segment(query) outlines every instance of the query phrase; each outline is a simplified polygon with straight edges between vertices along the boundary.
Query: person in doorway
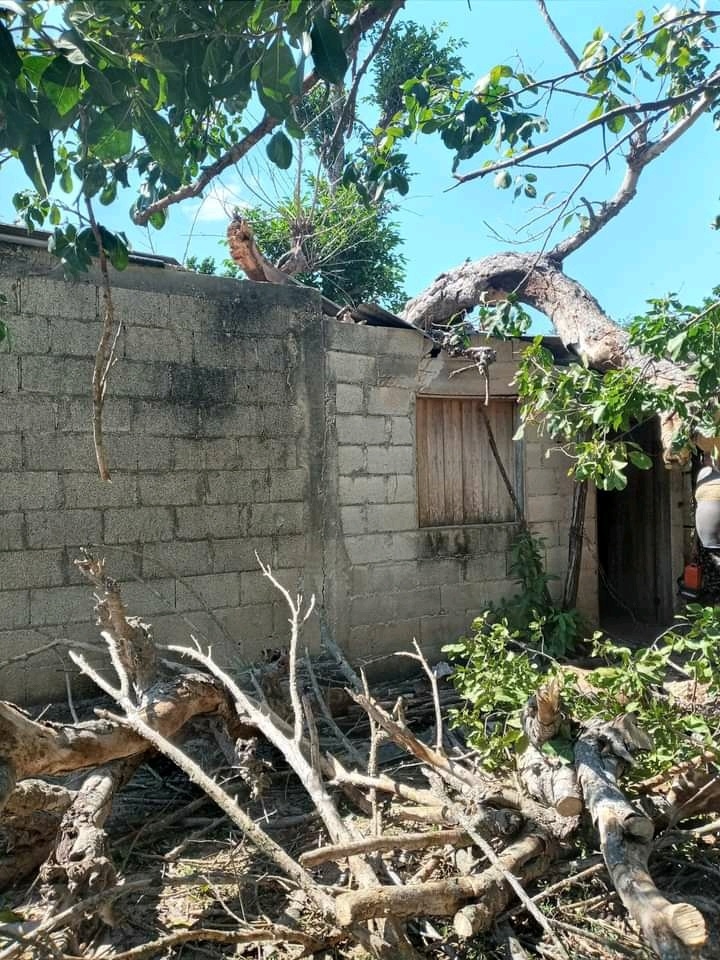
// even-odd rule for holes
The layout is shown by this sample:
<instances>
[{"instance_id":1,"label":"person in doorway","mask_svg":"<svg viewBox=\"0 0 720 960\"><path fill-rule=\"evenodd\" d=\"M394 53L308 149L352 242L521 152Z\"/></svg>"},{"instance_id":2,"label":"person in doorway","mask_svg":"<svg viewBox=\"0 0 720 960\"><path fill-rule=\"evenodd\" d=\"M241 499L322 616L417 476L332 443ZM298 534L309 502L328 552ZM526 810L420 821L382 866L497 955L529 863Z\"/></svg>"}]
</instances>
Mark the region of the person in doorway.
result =
<instances>
[{"instance_id":1,"label":"person in doorway","mask_svg":"<svg viewBox=\"0 0 720 960\"><path fill-rule=\"evenodd\" d=\"M712 454L705 452L703 464L697 475L695 494L696 505L695 524L698 539L711 558L714 565L720 569L720 471L715 449Z\"/></svg>"}]
</instances>

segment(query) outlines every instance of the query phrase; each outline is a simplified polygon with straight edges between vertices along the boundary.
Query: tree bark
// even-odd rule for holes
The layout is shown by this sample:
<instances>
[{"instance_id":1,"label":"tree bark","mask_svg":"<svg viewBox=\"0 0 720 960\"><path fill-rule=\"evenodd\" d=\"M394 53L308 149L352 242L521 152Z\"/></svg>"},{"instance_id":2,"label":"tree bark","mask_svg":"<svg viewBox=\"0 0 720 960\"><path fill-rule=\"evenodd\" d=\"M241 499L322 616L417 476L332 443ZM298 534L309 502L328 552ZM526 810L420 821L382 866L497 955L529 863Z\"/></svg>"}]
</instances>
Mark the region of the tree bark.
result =
<instances>
[{"instance_id":1,"label":"tree bark","mask_svg":"<svg viewBox=\"0 0 720 960\"><path fill-rule=\"evenodd\" d=\"M528 835L509 846L499 855L497 864L491 866L478 876L458 876L407 886L384 887L341 894L336 901L337 921L343 927L375 917L405 918L423 916L453 916L468 900L484 898L490 920L508 904L511 894L504 872L511 872L522 879L539 876L549 867L550 859L545 841L537 835Z\"/></svg>"},{"instance_id":2,"label":"tree bark","mask_svg":"<svg viewBox=\"0 0 720 960\"><path fill-rule=\"evenodd\" d=\"M593 368L603 370L631 366L639 367L641 379L662 387L689 390L696 387L692 377L681 367L669 361L652 359L630 344L628 334L607 315L593 295L581 284L565 274L560 260L548 255L512 252L494 254L478 261L463 264L437 277L425 291L408 302L403 315L406 320L426 331L434 324L446 324L453 315L473 310L478 304L506 299L509 294L516 294L520 301L538 310L550 319L564 345ZM669 434L674 431L674 423L661 421L666 459L671 459Z\"/></svg>"},{"instance_id":3,"label":"tree bark","mask_svg":"<svg viewBox=\"0 0 720 960\"><path fill-rule=\"evenodd\" d=\"M653 823L633 808L616 785L615 779L633 746L623 729L623 717L611 723L595 722L586 729L577 743L575 754L578 775L585 801L599 834L601 851L613 883L624 905L641 930L646 941L662 960L689 960L700 957L700 951L707 939L707 930L703 914L690 903L671 901L656 887L648 869ZM630 723L630 733L636 732Z\"/></svg>"}]
</instances>

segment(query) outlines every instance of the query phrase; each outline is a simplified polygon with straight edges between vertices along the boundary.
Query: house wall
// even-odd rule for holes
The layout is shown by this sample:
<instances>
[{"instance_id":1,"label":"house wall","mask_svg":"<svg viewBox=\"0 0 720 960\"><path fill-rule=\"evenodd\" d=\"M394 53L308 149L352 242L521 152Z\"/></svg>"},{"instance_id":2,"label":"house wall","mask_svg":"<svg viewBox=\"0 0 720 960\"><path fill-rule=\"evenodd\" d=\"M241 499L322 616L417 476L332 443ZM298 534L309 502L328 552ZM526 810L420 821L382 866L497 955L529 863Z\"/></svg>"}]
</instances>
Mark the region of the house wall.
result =
<instances>
[{"instance_id":1,"label":"house wall","mask_svg":"<svg viewBox=\"0 0 720 960\"><path fill-rule=\"evenodd\" d=\"M326 628L353 657L373 658L408 646L414 636L431 656L462 632L483 604L513 591L507 577L509 546L516 527L513 523L418 529L415 462L415 396L484 392L473 373L448 379L458 361L426 357L425 341L414 331L378 329L323 320L318 296L311 291L201 276L165 267L136 265L112 277L115 312L124 322L103 416L112 483L99 481L93 456L89 386L101 325L102 299L96 274L66 283L55 260L32 246L0 242L0 318L9 326L10 338L0 349L0 696L24 703L65 694L64 665L54 648L27 659L25 655L59 637L88 645L102 663L102 649L92 618L92 593L72 563L85 543L107 558L108 572L121 581L129 610L150 620L160 641L184 641L191 631L210 642L218 659L227 667L255 659L263 648L287 642L287 612L257 567L255 552L271 563L286 586L317 595L319 616L309 621L306 638L312 646ZM565 560L570 487L561 460L545 459L543 445L531 436L523 442L517 483L534 529L545 537L549 570L562 574ZM490 385L493 396L511 396L515 346L500 343ZM597 590L591 548L581 584L585 606L593 613Z\"/></svg>"},{"instance_id":2,"label":"house wall","mask_svg":"<svg viewBox=\"0 0 720 960\"><path fill-rule=\"evenodd\" d=\"M438 656L442 645L458 637L487 603L513 594L515 587L508 579L511 544L519 526L507 522L418 529L415 447L415 400L417 393L430 396L484 396L484 381L473 371L451 376L468 361L427 357L427 341L413 332L325 322L329 412L335 427L328 450L328 473L337 477L337 514L333 518L335 575L326 597L336 628L350 650L382 664L389 653L408 648L415 637L429 656ZM567 535L572 495L566 459L531 429L518 447L519 468L512 479L523 500L530 528L544 539L548 572L559 577L550 587L558 595L567 563ZM595 491L588 498L587 546L581 574L579 606L592 618L597 615L597 555L595 549ZM511 399L520 343L493 342L498 358L491 368L490 396Z\"/></svg>"}]
</instances>

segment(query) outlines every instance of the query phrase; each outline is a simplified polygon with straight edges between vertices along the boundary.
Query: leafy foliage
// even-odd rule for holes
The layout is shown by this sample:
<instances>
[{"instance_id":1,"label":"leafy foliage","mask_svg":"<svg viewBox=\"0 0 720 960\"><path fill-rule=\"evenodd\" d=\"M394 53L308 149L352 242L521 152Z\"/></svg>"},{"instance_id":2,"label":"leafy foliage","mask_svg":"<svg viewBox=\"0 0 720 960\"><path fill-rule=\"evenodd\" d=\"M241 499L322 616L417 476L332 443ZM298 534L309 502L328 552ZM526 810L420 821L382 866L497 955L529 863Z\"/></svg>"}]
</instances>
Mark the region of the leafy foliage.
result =
<instances>
[{"instance_id":1,"label":"leafy foliage","mask_svg":"<svg viewBox=\"0 0 720 960\"><path fill-rule=\"evenodd\" d=\"M466 727L471 745L476 748L489 768L505 767L512 761L512 748L521 745L520 713L527 700L545 678L558 677L567 714L580 722L597 717L608 720L623 712L634 712L639 726L652 737L655 746L635 767L638 776L654 775L696 755L702 748L713 749L718 734L718 720L697 709L694 703L675 705L661 688L669 669L680 654L685 658L683 668L696 683L707 684L709 693L720 691L720 658L717 651L720 638L720 617L716 608L693 605L679 621L678 628L662 635L651 647L634 650L594 635L594 654L605 661L583 680L576 671L546 656L540 657L528 646L519 642L520 631L511 629L506 619L495 620L486 612L473 623L474 634L444 648L455 662L454 683L467 703L454 714L454 722ZM552 748L561 753L567 752L574 732L567 727Z\"/></svg>"},{"instance_id":2,"label":"leafy foliage","mask_svg":"<svg viewBox=\"0 0 720 960\"><path fill-rule=\"evenodd\" d=\"M406 260L398 251L402 241L396 225L391 220L392 208L386 204L367 207L351 187L330 188L325 180L310 182L312 189L298 200L288 199L271 208L257 206L242 213L251 222L260 248L271 260L279 260L298 240L309 269L297 275L300 281L321 290L329 298L351 303L370 300L383 303L390 309L400 309L407 299L402 287Z\"/></svg>"},{"instance_id":3,"label":"leafy foliage","mask_svg":"<svg viewBox=\"0 0 720 960\"><path fill-rule=\"evenodd\" d=\"M47 199L56 181L65 193L72 193L78 180L82 197L112 203L121 187L137 189L131 213L140 220L152 204L195 179L208 163L227 160L247 132L245 114L252 98L257 97L267 113L267 129L282 124L268 144L268 158L282 168L289 167L293 154L292 139L304 135L293 116L308 71L332 83L341 83L348 65L346 46L353 41L349 23L362 5L356 0L337 0L328 4L258 0L252 4L214 0L194 5L177 0L146 3L136 0L72 0L56 7L63 21L59 27L47 4L32 2L0 11L0 151L20 160L36 194L17 198L16 205L30 225L41 226L47 217L57 226L60 218ZM159 208L148 216L152 227L162 228L167 213ZM367 20L367 28L391 8L380 3Z\"/></svg>"}]
</instances>

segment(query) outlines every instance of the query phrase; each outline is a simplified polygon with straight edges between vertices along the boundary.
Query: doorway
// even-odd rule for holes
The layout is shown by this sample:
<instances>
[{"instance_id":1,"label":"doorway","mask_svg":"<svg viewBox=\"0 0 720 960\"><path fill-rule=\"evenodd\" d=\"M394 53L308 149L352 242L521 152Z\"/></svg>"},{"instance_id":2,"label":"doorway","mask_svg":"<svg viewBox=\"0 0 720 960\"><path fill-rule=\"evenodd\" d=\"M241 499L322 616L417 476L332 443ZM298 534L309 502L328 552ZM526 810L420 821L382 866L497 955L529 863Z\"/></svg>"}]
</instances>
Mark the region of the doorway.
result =
<instances>
[{"instance_id":1,"label":"doorway","mask_svg":"<svg viewBox=\"0 0 720 960\"><path fill-rule=\"evenodd\" d=\"M620 626L640 625L665 626L673 618L674 582L672 563L670 511L670 477L663 463L659 422L656 418L632 429L628 438L638 444L653 460L652 470L641 470L629 464L626 472L628 483L623 491L597 491L597 523L599 570L599 609L601 625L613 633Z\"/></svg>"}]
</instances>

